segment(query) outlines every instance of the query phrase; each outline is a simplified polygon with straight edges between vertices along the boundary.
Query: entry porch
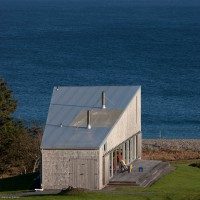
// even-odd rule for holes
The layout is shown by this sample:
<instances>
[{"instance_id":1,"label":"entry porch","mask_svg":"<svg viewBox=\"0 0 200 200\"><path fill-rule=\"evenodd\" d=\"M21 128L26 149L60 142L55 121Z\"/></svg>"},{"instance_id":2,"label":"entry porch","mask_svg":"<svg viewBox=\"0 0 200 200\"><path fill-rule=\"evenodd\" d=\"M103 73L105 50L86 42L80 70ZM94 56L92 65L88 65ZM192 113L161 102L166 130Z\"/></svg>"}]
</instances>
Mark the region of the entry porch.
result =
<instances>
[{"instance_id":1,"label":"entry porch","mask_svg":"<svg viewBox=\"0 0 200 200\"><path fill-rule=\"evenodd\" d=\"M174 170L174 166L173 168L169 163L160 161L150 160L134 160L136 161L132 162L133 168L132 172L128 173L129 172L119 173L115 174L110 180L108 185L121 186L133 186L146 187L152 184L162 176Z\"/></svg>"}]
</instances>

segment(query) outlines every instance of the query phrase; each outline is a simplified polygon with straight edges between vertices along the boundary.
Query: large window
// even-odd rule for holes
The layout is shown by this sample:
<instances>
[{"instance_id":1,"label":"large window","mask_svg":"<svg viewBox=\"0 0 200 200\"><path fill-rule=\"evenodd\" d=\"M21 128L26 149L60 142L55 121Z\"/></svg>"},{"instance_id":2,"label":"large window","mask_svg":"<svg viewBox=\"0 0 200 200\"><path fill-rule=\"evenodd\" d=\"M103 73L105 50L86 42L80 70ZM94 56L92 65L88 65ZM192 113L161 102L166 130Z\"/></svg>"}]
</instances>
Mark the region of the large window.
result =
<instances>
[{"instance_id":1,"label":"large window","mask_svg":"<svg viewBox=\"0 0 200 200\"><path fill-rule=\"evenodd\" d=\"M113 175L118 173L119 171L120 161L123 160L128 164L129 164L134 160L136 159L137 151L137 136L135 135L128 140L123 143L119 146L114 149L114 150L110 152L109 156L110 160L109 162L110 168L110 178L114 176Z\"/></svg>"}]
</instances>

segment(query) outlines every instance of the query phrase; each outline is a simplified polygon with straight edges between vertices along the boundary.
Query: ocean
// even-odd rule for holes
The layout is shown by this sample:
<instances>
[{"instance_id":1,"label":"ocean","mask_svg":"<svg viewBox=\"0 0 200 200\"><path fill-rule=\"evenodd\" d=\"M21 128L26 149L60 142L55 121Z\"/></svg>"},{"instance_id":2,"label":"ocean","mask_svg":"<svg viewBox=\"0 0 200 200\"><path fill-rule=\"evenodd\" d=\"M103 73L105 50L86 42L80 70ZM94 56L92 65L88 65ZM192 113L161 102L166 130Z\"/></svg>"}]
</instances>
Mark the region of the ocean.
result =
<instances>
[{"instance_id":1,"label":"ocean","mask_svg":"<svg viewBox=\"0 0 200 200\"><path fill-rule=\"evenodd\" d=\"M144 138L200 138L200 0L194 0L74 0L0 0L0 74L9 83L9 87L14 91L14 97L20 102L14 116L25 120L35 120L40 123L45 124L53 86L60 85L64 86L91 85L142 85L142 130Z\"/></svg>"}]
</instances>

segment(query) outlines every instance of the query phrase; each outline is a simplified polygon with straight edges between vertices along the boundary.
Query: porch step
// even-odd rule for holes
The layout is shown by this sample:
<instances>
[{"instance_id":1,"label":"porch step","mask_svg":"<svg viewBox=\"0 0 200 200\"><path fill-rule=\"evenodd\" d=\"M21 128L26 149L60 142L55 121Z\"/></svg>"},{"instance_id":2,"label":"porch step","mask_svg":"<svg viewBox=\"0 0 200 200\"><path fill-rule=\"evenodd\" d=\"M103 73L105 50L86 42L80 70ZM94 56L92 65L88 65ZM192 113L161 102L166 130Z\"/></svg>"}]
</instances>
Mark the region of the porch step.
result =
<instances>
[{"instance_id":1,"label":"porch step","mask_svg":"<svg viewBox=\"0 0 200 200\"><path fill-rule=\"evenodd\" d=\"M124 182L117 181L119 182L116 181L112 182L111 180L108 185L111 186L140 186L135 182L128 181Z\"/></svg>"}]
</instances>

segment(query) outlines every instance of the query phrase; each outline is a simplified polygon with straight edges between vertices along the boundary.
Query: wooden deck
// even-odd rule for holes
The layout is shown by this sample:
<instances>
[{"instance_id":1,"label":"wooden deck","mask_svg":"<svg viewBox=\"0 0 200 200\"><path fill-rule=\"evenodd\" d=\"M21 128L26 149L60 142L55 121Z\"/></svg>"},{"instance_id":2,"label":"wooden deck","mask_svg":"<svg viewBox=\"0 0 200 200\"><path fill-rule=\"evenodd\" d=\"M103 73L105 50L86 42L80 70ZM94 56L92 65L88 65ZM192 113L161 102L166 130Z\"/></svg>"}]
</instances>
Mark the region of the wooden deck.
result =
<instances>
[{"instance_id":1,"label":"wooden deck","mask_svg":"<svg viewBox=\"0 0 200 200\"><path fill-rule=\"evenodd\" d=\"M130 173L126 172L117 174L110 180L109 185L136 186L145 187L150 185L153 183L162 176L168 173L173 170L175 169L168 163L160 161L148 160L137 160L132 163L133 167L133 171ZM143 170L141 173L139 170L139 169L141 166Z\"/></svg>"}]
</instances>

